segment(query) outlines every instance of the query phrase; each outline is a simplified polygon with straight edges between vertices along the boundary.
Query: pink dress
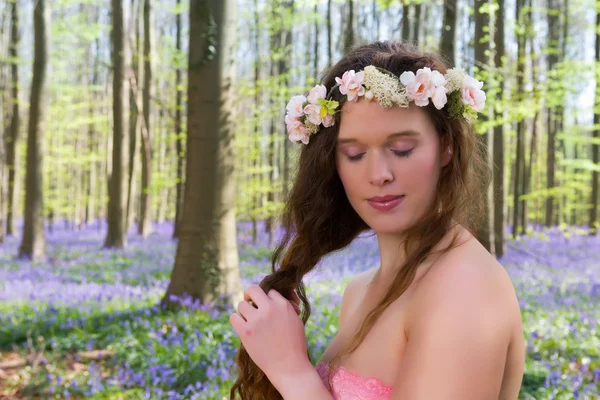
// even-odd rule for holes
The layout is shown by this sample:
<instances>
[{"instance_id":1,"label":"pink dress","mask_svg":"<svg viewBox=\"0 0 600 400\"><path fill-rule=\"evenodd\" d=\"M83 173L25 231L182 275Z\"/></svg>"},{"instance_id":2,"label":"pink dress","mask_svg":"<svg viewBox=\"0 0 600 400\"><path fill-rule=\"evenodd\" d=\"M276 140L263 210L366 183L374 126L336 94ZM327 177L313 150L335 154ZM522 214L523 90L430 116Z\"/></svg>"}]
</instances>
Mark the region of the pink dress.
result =
<instances>
[{"instance_id":1,"label":"pink dress","mask_svg":"<svg viewBox=\"0 0 600 400\"><path fill-rule=\"evenodd\" d=\"M392 388L376 377L365 377L355 372L349 371L342 366L338 367L332 375L331 385L327 382L328 364L324 363L317 363L316 369L324 383L332 395L335 400L389 400L392 392Z\"/></svg>"}]
</instances>

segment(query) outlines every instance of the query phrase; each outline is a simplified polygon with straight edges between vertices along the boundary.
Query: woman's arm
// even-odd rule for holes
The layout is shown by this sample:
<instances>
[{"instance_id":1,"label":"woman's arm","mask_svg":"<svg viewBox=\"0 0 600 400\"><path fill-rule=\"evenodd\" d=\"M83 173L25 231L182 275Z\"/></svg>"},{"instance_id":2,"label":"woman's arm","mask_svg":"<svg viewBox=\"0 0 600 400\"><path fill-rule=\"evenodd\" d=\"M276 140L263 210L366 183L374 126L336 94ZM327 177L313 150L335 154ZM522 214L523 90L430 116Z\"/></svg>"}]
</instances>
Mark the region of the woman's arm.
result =
<instances>
[{"instance_id":1,"label":"woman's arm","mask_svg":"<svg viewBox=\"0 0 600 400\"><path fill-rule=\"evenodd\" d=\"M282 396L284 400L304 400L308 399L315 400L333 400L332 396L328 391L315 368L307 358L306 362L299 367L298 373L282 377L280 382L272 382Z\"/></svg>"}]
</instances>

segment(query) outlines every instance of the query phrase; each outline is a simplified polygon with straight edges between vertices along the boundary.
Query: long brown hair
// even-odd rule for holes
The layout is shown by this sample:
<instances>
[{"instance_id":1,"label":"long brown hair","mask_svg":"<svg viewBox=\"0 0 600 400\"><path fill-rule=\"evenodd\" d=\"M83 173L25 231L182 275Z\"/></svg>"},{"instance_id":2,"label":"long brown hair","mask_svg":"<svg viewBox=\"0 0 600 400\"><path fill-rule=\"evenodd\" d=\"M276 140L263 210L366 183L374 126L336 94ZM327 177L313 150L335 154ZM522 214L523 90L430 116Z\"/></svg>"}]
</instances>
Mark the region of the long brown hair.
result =
<instances>
[{"instance_id":1,"label":"long brown hair","mask_svg":"<svg viewBox=\"0 0 600 400\"><path fill-rule=\"evenodd\" d=\"M260 286L266 293L273 288L290 300L291 290L296 290L304 308L300 316L304 324L308 321L311 311L302 280L316 265L323 256L347 246L362 232L370 229L349 203L335 165L336 143L340 124L338 114L334 125L320 130L301 151L296 179L285 203L281 221L285 232L271 258L272 272L261 281ZM330 374L338 360L358 347L384 310L412 284L418 266L431 254L433 249L449 231L453 223L458 223L472 232L476 232L483 213L484 198L490 179L490 172L481 155L481 143L470 124L449 117L447 106L439 111L431 104L424 108L433 121L440 138L445 138L453 153L449 164L442 169L434 202L426 215L406 232L407 239L403 242L407 257L386 293L364 319L358 331L329 362ZM335 77L341 77L346 70L360 71L370 64L383 68L399 76L405 71L414 71L427 66L445 74L447 66L439 54L421 51L412 44L390 41L377 41L355 47L327 72L322 81L328 92L335 84ZM257 367L241 344L236 357L239 375L230 392L230 399L234 400L236 392L245 400L269 400L282 398L263 372ZM331 97L343 103L344 97L335 89ZM441 252L446 252L456 244L453 239Z\"/></svg>"}]
</instances>

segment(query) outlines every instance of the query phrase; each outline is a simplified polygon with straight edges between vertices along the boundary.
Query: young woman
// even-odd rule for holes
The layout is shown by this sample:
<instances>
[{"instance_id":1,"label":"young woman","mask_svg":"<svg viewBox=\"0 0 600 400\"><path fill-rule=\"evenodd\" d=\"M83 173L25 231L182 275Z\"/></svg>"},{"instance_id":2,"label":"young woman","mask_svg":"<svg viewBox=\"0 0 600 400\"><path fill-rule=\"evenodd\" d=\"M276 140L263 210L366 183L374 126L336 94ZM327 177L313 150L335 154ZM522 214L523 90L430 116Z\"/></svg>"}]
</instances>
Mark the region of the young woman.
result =
<instances>
[{"instance_id":1,"label":"young woman","mask_svg":"<svg viewBox=\"0 0 600 400\"><path fill-rule=\"evenodd\" d=\"M236 359L240 374L231 391L231 398L252 399L435 400L517 399L524 369L525 348L518 301L509 275L475 238L490 175L471 123L486 102L482 84L459 69L448 69L439 57L406 44L386 41L362 45L347 53L306 96L293 96L287 107L286 121L289 139L302 145L298 174L286 204L282 221L287 233L272 256L273 271L260 284L249 287L230 322L242 341ZM311 315L302 280L326 254L349 245L362 231L373 230L378 238L381 265L356 276L345 289L341 306L338 333L315 366L309 360L304 325ZM304 305L299 318L293 303Z\"/></svg>"}]
</instances>

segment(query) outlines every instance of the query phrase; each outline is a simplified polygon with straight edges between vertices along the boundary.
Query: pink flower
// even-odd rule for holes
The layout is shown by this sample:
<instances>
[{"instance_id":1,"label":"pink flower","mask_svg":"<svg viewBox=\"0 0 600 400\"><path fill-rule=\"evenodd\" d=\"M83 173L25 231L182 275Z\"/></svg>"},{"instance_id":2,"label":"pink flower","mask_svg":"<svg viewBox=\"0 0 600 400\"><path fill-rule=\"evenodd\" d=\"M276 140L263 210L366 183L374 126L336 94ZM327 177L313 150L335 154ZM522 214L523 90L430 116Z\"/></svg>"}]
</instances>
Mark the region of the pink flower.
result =
<instances>
[{"instance_id":1,"label":"pink flower","mask_svg":"<svg viewBox=\"0 0 600 400\"><path fill-rule=\"evenodd\" d=\"M305 144L308 144L309 138L308 134L307 134L305 125L300 121L296 118L292 118L288 113L285 117L286 128L289 135L289 140L293 142L301 141Z\"/></svg>"},{"instance_id":2,"label":"pink flower","mask_svg":"<svg viewBox=\"0 0 600 400\"><path fill-rule=\"evenodd\" d=\"M322 122L324 127L329 127L334 125L335 119L333 115L327 114L323 119L323 121Z\"/></svg>"},{"instance_id":3,"label":"pink flower","mask_svg":"<svg viewBox=\"0 0 600 400\"><path fill-rule=\"evenodd\" d=\"M410 99L414 101L417 106L425 106L429 104L429 98L432 94L431 85L431 72L430 68L426 67L423 69L418 70L416 75L411 71L406 71L401 74L400 79L402 83L406 86L407 93Z\"/></svg>"},{"instance_id":4,"label":"pink flower","mask_svg":"<svg viewBox=\"0 0 600 400\"><path fill-rule=\"evenodd\" d=\"M483 82L479 81L472 77L468 75L464 77L462 93L463 103L469 105L479 112L485 107L486 96L484 91L481 90Z\"/></svg>"},{"instance_id":5,"label":"pink flower","mask_svg":"<svg viewBox=\"0 0 600 400\"><path fill-rule=\"evenodd\" d=\"M341 94L347 95L348 101L356 101L359 96L363 96L365 92L365 88L363 87L364 77L364 73L365 72L361 71L357 73L353 70L345 71L341 79L338 77L335 78L336 82L340 85L339 88Z\"/></svg>"},{"instance_id":6,"label":"pink flower","mask_svg":"<svg viewBox=\"0 0 600 400\"><path fill-rule=\"evenodd\" d=\"M321 98L325 98L327 93L326 91L326 87L323 85L317 85L311 89L308 96L308 100L311 104L315 104L315 105L319 104L319 99Z\"/></svg>"},{"instance_id":7,"label":"pink flower","mask_svg":"<svg viewBox=\"0 0 600 400\"><path fill-rule=\"evenodd\" d=\"M304 113L307 117L310 122L316 125L317 125L321 124L322 120L321 116L320 115L321 109L321 105L309 104L304 107Z\"/></svg>"},{"instance_id":8,"label":"pink flower","mask_svg":"<svg viewBox=\"0 0 600 400\"><path fill-rule=\"evenodd\" d=\"M305 96L301 95L297 95L292 97L287 104L286 109L291 117L296 118L300 117L304 115L303 105L307 100Z\"/></svg>"},{"instance_id":9,"label":"pink flower","mask_svg":"<svg viewBox=\"0 0 600 400\"><path fill-rule=\"evenodd\" d=\"M442 109L447 102L447 90L444 86L440 86L435 89L435 90L432 97L432 101L434 105L438 110Z\"/></svg>"}]
</instances>

